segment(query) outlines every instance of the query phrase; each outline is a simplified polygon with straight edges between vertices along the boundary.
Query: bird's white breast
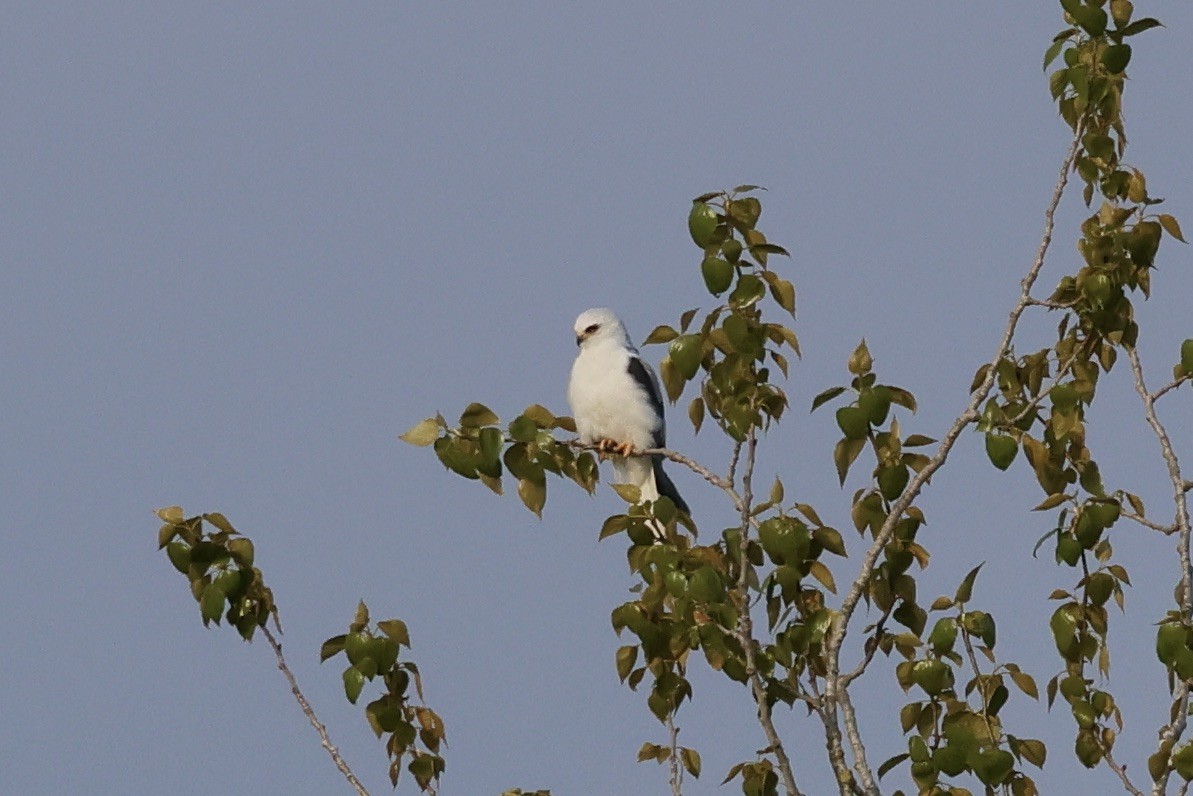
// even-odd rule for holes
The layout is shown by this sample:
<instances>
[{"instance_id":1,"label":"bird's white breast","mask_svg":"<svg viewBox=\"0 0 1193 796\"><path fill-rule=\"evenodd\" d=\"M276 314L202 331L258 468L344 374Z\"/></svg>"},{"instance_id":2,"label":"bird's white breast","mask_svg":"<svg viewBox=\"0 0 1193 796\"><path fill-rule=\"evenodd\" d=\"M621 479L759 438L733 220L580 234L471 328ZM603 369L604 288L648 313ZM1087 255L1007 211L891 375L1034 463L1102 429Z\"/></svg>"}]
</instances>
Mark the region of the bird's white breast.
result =
<instances>
[{"instance_id":1,"label":"bird's white breast","mask_svg":"<svg viewBox=\"0 0 1193 796\"><path fill-rule=\"evenodd\" d=\"M661 420L656 414L646 393L627 372L628 352L615 342L603 343L584 347L574 362L568 389L568 398L580 437L589 443L606 437L642 449L651 447L653 435Z\"/></svg>"}]
</instances>

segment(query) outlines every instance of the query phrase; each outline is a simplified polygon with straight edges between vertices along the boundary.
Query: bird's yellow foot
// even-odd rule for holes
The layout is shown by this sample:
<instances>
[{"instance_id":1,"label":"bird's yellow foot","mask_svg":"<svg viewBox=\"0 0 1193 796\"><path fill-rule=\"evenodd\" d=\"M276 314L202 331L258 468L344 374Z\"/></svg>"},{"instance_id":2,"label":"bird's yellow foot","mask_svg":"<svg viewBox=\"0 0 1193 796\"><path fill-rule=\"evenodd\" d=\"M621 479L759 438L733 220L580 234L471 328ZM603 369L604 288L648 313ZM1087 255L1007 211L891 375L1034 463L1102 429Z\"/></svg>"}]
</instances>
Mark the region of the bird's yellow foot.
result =
<instances>
[{"instance_id":1,"label":"bird's yellow foot","mask_svg":"<svg viewBox=\"0 0 1193 796\"><path fill-rule=\"evenodd\" d=\"M628 457L634 453L634 448L632 444L628 443L623 443L607 438L603 438L596 441L594 444L600 458L604 459L610 456Z\"/></svg>"}]
</instances>

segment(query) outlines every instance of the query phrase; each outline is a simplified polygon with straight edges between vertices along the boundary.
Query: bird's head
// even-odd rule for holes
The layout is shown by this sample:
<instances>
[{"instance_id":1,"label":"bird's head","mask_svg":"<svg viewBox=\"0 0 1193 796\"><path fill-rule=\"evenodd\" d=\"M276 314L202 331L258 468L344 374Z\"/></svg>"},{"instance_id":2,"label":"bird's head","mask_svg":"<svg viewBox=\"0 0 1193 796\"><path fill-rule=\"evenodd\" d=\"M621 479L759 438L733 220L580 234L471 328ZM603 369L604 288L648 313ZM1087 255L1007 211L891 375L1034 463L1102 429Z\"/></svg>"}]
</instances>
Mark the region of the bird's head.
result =
<instances>
[{"instance_id":1,"label":"bird's head","mask_svg":"<svg viewBox=\"0 0 1193 796\"><path fill-rule=\"evenodd\" d=\"M605 308L593 308L581 313L575 321L574 328L577 345L581 347L599 341L610 341L620 345L628 344L628 335L624 326L621 321L612 310Z\"/></svg>"}]
</instances>

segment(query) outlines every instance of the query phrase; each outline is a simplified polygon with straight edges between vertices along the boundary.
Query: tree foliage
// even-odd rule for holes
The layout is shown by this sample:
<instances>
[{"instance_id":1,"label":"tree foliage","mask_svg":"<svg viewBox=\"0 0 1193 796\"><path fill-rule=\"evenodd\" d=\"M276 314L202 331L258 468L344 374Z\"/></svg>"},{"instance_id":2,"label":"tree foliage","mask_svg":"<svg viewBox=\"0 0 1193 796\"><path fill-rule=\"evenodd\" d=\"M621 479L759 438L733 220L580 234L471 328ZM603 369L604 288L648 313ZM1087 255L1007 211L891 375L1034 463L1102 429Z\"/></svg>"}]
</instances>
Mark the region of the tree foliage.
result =
<instances>
[{"instance_id":1,"label":"tree foliage","mask_svg":"<svg viewBox=\"0 0 1193 796\"><path fill-rule=\"evenodd\" d=\"M1149 296L1164 236L1185 241L1176 217L1160 211L1141 170L1127 161L1122 105L1134 37L1161 23L1137 16L1128 0L1061 0L1066 27L1055 36L1043 60L1052 96L1073 137L1046 212L1045 232L991 360L977 367L966 404L945 429L915 429L916 398L910 389L881 381L869 343L861 340L845 363L841 384L817 394L810 407L840 432L830 462L842 484L859 467L868 478L840 507L833 496L791 495L779 477L764 490L755 479L757 451L791 407L783 383L801 348L795 330L796 290L786 271L789 253L762 233L760 189L749 184L695 198L686 219L696 253L691 271L717 304L654 327L644 343L666 347L659 373L669 401L682 404L696 433L708 426L724 439L724 473L671 450L654 451L700 475L736 512L732 526L702 533L666 497L644 502L634 487L612 485L627 506L601 523L598 537L626 543L634 597L611 609L611 625L624 642L612 655L618 676L669 732L663 742L645 741L637 758L667 764L672 793L703 773L700 753L677 743L682 708L693 695L692 666L706 667L739 687L754 704L766 745L724 775L747 795L799 794L799 771L772 719L774 710L798 707L820 725L840 794L878 794L884 778L903 777L900 794L1039 793L1032 772L1059 755L1025 729L1004 725L1003 708L1012 699L1044 700L1071 713L1074 760L1089 768L1104 766L1127 793L1166 793L1170 779L1193 780L1193 745L1185 738L1193 669L1193 591L1187 482L1156 404L1193 380L1193 339L1179 344L1170 382L1149 392L1136 347L1141 335L1132 302ZM924 600L916 579L932 560L919 493L965 433L983 434L986 454L997 471L1027 466L1044 494L1035 509L1050 518L1036 549L1051 551L1058 566L1049 629L1056 651L1056 671L1041 686L998 645L997 606L980 596L980 564L958 579L954 593ZM575 422L536 403L505 423L486 404L470 403L451 424L441 414L419 422L400 437L411 445L431 448L444 467L501 495L510 483L527 509L542 517L550 474L592 493L599 485L596 447L575 440ZM1125 611L1130 574L1114 554L1118 528L1129 522L1175 538L1182 577L1172 605L1157 614L1156 654L1168 672L1172 701L1144 779L1113 756L1123 716L1111 690L1111 603ZM322 660L343 654L345 696L354 704L371 681L383 688L364 713L392 759L390 778L396 785L403 761L421 790L434 792L443 770L444 722L423 703L419 670L398 655L410 638L399 619L372 624L363 602L346 632L323 643ZM159 544L188 580L205 624L225 619L248 641L277 611L253 559L253 546L218 513L188 518L173 508L163 510ZM1127 371L1172 483L1171 522L1151 519L1138 495L1104 480L1087 437L1088 414L1101 381ZM882 762L870 761L850 690L863 677L882 677L885 668L906 697L897 714L907 749ZM1091 212L1080 226L1080 263L1045 295L1036 288L1051 243L1055 211L1072 176ZM1019 322L1028 311L1056 314L1056 337L1043 344L1022 339ZM855 537L821 519L848 515ZM874 620L861 628L857 610L864 602ZM865 640L856 651L843 643L850 632Z\"/></svg>"}]
</instances>

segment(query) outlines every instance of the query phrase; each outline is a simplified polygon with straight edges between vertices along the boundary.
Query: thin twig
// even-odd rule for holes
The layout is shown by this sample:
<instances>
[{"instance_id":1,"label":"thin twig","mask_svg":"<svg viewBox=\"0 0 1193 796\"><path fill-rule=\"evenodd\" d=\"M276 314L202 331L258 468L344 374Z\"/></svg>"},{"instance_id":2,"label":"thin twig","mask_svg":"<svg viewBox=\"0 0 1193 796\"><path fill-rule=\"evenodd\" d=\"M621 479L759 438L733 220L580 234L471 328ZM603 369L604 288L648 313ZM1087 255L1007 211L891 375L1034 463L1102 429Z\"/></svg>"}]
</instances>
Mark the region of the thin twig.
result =
<instances>
[{"instance_id":1,"label":"thin twig","mask_svg":"<svg viewBox=\"0 0 1193 796\"><path fill-rule=\"evenodd\" d=\"M1177 529L1176 524L1164 525L1148 520L1144 516L1133 513L1132 511L1119 511L1122 517L1133 521L1148 528L1168 535L1174 533Z\"/></svg>"},{"instance_id":2,"label":"thin twig","mask_svg":"<svg viewBox=\"0 0 1193 796\"><path fill-rule=\"evenodd\" d=\"M669 758L670 770L669 782L671 789L672 796L682 796L682 784L683 770L681 766L679 757L678 736L679 730L674 721L674 709L667 714L666 723L669 733L669 744L670 754Z\"/></svg>"},{"instance_id":3,"label":"thin twig","mask_svg":"<svg viewBox=\"0 0 1193 796\"><path fill-rule=\"evenodd\" d=\"M1041 389L1037 395L1027 403L1023 409L1013 418L1008 421L1008 425L1015 425L1024 418L1042 402L1049 395L1051 387L1057 385L1061 379L1075 361L1077 357L1076 350L1063 364L1058 364L1058 368L1056 374L1050 381L1049 389Z\"/></svg>"},{"instance_id":4,"label":"thin twig","mask_svg":"<svg viewBox=\"0 0 1193 796\"><path fill-rule=\"evenodd\" d=\"M735 486L736 472L739 461L742 444L740 441L735 441L728 472L727 479L730 486Z\"/></svg>"},{"instance_id":5,"label":"thin twig","mask_svg":"<svg viewBox=\"0 0 1193 796\"><path fill-rule=\"evenodd\" d=\"M1123 785L1124 789L1133 796L1146 796L1130 780L1124 767L1116 761L1110 749L1103 747L1102 752L1103 758L1112 771L1117 775Z\"/></svg>"},{"instance_id":6,"label":"thin twig","mask_svg":"<svg viewBox=\"0 0 1193 796\"><path fill-rule=\"evenodd\" d=\"M368 792L341 756L338 749L331 741L325 726L317 717L298 685L284 658L281 645L267 626L262 625L261 630L274 652L279 670L283 673L289 684L294 697L321 739L321 744L330 756L341 773L360 796L370 796Z\"/></svg>"},{"instance_id":7,"label":"thin twig","mask_svg":"<svg viewBox=\"0 0 1193 796\"><path fill-rule=\"evenodd\" d=\"M892 611L894 606L893 602L884 612L874 627L874 631L866 640L863 659L853 671L843 675L841 679L842 686L846 686L863 674L871 662L878 648L884 632L884 626Z\"/></svg>"},{"instance_id":8,"label":"thin twig","mask_svg":"<svg viewBox=\"0 0 1193 796\"><path fill-rule=\"evenodd\" d=\"M1056 302L1049 300L1045 300L1029 297L1027 300L1027 306L1037 306L1052 309L1069 309L1077 304L1077 299L1067 302Z\"/></svg>"},{"instance_id":9,"label":"thin twig","mask_svg":"<svg viewBox=\"0 0 1193 796\"><path fill-rule=\"evenodd\" d=\"M779 772L788 796L802 796L796 784L791 764L773 722L770 706L762 680L757 668L754 647L753 628L748 597L749 569L747 550L749 540L750 514L753 498L752 484L757 442L755 430L751 428L746 445L746 453L742 476L742 497L740 501L741 525L741 539L739 549L740 564L736 589L740 597L740 610L737 634L745 652L747 674L757 709L758 718L769 743L768 749L773 753L778 764Z\"/></svg>"},{"instance_id":10,"label":"thin twig","mask_svg":"<svg viewBox=\"0 0 1193 796\"><path fill-rule=\"evenodd\" d=\"M1183 375L1179 378L1178 378L1151 394L1151 399L1153 403L1167 393L1177 388L1190 379L1189 375Z\"/></svg>"},{"instance_id":11,"label":"thin twig","mask_svg":"<svg viewBox=\"0 0 1193 796\"><path fill-rule=\"evenodd\" d=\"M1127 353L1134 376L1135 388L1143 404L1146 420L1158 440L1173 488L1176 511L1175 523L1178 535L1177 548L1181 571L1180 607L1182 617L1186 622L1193 618L1193 570L1190 547L1191 527L1184 480L1177 457L1165 428L1154 411L1158 395L1148 392L1138 351L1133 347L1128 347ZM1183 681L1177 687L1174 695L1177 709L1173 713L1173 721L1159 731L1161 745L1170 748L1182 737L1188 722L1189 690L1187 682ZM1171 771L1171 765L1166 764L1160 777L1154 782L1153 794L1164 794Z\"/></svg>"},{"instance_id":12,"label":"thin twig","mask_svg":"<svg viewBox=\"0 0 1193 796\"><path fill-rule=\"evenodd\" d=\"M1076 129L1052 196L1045 213L1045 227L1035 260L1021 283L1021 294L1010 314L1001 339L981 384L973 393L967 406L944 436L935 454L912 480L894 505L865 555L860 571L846 594L825 641L826 678L824 696L826 718L836 725L835 704L841 700L840 654L852 616L865 595L878 559L894 532L896 526L928 480L945 462L962 431L979 417L978 408L987 398L995 383L997 364L1009 350L1021 316L1032 302L1031 291L1043 267L1046 255L1051 243L1055 214L1079 148L1084 125L1079 124ZM838 767L843 758L840 735L829 730L827 734L829 750L842 792L847 792ZM864 757L864 748L851 740L859 735L855 728L847 730L856 762ZM877 787L866 787L867 796L878 796ZM851 715L845 715L846 722L851 721Z\"/></svg>"}]
</instances>

